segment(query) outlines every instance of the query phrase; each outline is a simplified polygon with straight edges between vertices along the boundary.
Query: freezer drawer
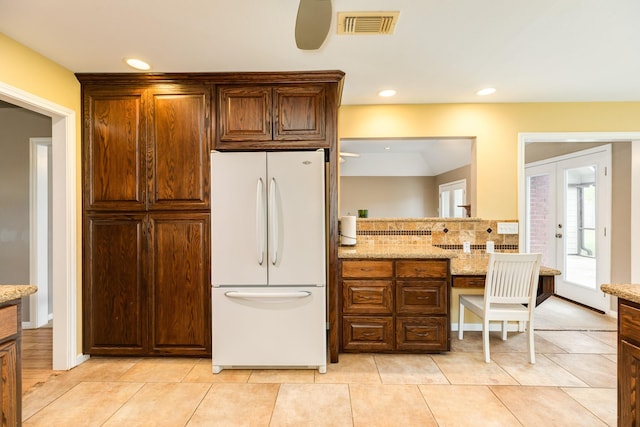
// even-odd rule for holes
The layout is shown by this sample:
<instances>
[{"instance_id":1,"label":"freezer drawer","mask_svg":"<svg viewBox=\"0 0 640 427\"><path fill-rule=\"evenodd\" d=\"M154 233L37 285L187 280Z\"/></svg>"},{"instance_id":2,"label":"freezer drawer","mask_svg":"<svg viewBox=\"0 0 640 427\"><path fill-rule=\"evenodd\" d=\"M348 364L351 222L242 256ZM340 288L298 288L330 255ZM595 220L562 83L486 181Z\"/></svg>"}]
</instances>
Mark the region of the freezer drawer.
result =
<instances>
[{"instance_id":1,"label":"freezer drawer","mask_svg":"<svg viewBox=\"0 0 640 427\"><path fill-rule=\"evenodd\" d=\"M224 368L271 367L300 367L316 368L323 374L326 370L325 287L235 287L214 288L212 292L213 332L212 359L214 373L218 373Z\"/></svg>"}]
</instances>

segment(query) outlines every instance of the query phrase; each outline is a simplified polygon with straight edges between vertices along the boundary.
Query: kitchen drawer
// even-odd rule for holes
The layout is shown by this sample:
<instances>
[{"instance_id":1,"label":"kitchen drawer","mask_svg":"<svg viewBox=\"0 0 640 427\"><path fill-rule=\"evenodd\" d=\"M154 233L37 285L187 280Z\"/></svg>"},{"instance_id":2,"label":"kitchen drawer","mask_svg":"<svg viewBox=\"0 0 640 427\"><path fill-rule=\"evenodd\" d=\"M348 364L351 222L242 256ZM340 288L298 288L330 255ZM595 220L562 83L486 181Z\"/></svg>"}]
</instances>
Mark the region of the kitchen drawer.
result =
<instances>
[{"instance_id":1,"label":"kitchen drawer","mask_svg":"<svg viewBox=\"0 0 640 427\"><path fill-rule=\"evenodd\" d=\"M18 324L17 309L17 305L10 305L0 309L0 340L2 340L18 333Z\"/></svg>"},{"instance_id":2,"label":"kitchen drawer","mask_svg":"<svg viewBox=\"0 0 640 427\"><path fill-rule=\"evenodd\" d=\"M618 315L619 319L619 334L621 339L628 339L640 344L640 309L623 303L619 304L619 311Z\"/></svg>"},{"instance_id":3,"label":"kitchen drawer","mask_svg":"<svg viewBox=\"0 0 640 427\"><path fill-rule=\"evenodd\" d=\"M437 280L425 281L421 280L407 281L402 281L398 280L396 284L396 313L400 315L423 314L446 314L448 309L448 287L446 280Z\"/></svg>"},{"instance_id":4,"label":"kitchen drawer","mask_svg":"<svg viewBox=\"0 0 640 427\"><path fill-rule=\"evenodd\" d=\"M393 262L385 260L376 260L372 261L342 261L342 278L389 278L393 276Z\"/></svg>"},{"instance_id":5,"label":"kitchen drawer","mask_svg":"<svg viewBox=\"0 0 640 427\"><path fill-rule=\"evenodd\" d=\"M359 351L363 352L372 351L389 351L393 350L394 335L393 320L392 316L386 317L375 317L343 316L343 349L346 351Z\"/></svg>"},{"instance_id":6,"label":"kitchen drawer","mask_svg":"<svg viewBox=\"0 0 640 427\"><path fill-rule=\"evenodd\" d=\"M397 261L396 266L396 276L400 278L447 278L449 275L449 265L448 260L420 260L418 261Z\"/></svg>"},{"instance_id":7,"label":"kitchen drawer","mask_svg":"<svg viewBox=\"0 0 640 427\"><path fill-rule=\"evenodd\" d=\"M343 280L343 313L348 314L392 314L393 310L393 282L389 280Z\"/></svg>"},{"instance_id":8,"label":"kitchen drawer","mask_svg":"<svg viewBox=\"0 0 640 427\"><path fill-rule=\"evenodd\" d=\"M401 351L449 351L448 332L448 327L446 315L441 317L400 317L396 318L396 350Z\"/></svg>"},{"instance_id":9,"label":"kitchen drawer","mask_svg":"<svg viewBox=\"0 0 640 427\"><path fill-rule=\"evenodd\" d=\"M485 276L454 276L452 282L452 287L463 288L485 288Z\"/></svg>"}]
</instances>

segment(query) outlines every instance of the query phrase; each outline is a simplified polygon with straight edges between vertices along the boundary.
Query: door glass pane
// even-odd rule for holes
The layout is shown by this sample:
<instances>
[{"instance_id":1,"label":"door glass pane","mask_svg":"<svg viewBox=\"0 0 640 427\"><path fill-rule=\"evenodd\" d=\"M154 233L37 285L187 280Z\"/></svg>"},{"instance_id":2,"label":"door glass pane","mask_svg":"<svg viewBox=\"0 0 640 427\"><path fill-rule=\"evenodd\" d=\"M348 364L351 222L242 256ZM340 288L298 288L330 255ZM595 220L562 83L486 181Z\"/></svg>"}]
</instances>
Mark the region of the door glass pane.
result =
<instances>
[{"instance_id":1,"label":"door glass pane","mask_svg":"<svg viewBox=\"0 0 640 427\"><path fill-rule=\"evenodd\" d=\"M564 227L565 247L565 280L594 290L596 286L596 242L595 236L596 214L595 179L596 165L569 169L565 170L565 219Z\"/></svg>"},{"instance_id":2,"label":"door glass pane","mask_svg":"<svg viewBox=\"0 0 640 427\"><path fill-rule=\"evenodd\" d=\"M440 217L446 218L451 216L449 211L450 205L450 191L444 191L440 193Z\"/></svg>"},{"instance_id":3,"label":"door glass pane","mask_svg":"<svg viewBox=\"0 0 640 427\"><path fill-rule=\"evenodd\" d=\"M460 188L453 191L453 209L454 213L453 217L457 218L461 218L465 217L465 209L461 206L465 204L465 190Z\"/></svg>"}]
</instances>

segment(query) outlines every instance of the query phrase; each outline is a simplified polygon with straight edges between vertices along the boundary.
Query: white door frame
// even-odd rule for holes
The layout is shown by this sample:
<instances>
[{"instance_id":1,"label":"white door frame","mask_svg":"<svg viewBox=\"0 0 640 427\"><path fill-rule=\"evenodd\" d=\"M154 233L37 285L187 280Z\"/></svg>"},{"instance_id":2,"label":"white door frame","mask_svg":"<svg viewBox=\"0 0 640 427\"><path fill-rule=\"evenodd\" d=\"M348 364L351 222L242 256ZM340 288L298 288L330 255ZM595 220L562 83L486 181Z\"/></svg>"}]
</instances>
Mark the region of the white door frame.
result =
<instances>
[{"instance_id":1,"label":"white door frame","mask_svg":"<svg viewBox=\"0 0 640 427\"><path fill-rule=\"evenodd\" d=\"M46 325L49 321L49 250L49 191L48 187L49 181L49 159L51 147L51 138L29 138L30 167L30 195L29 199L30 233L30 243L29 247L30 257L30 283L38 285L38 292L29 296L29 320L23 323L23 328L36 328Z\"/></svg>"},{"instance_id":2,"label":"white door frame","mask_svg":"<svg viewBox=\"0 0 640 427\"><path fill-rule=\"evenodd\" d=\"M640 132L538 132L536 133L518 133L518 214L520 223L525 224L526 215L525 184L526 186L524 156L526 143L533 142L605 142L632 141L632 171L631 194L631 259L636 259L640 254ZM631 281L635 283L640 282L640 266L634 267L632 262ZM524 248L524 233L520 233L519 240L520 247Z\"/></svg>"},{"instance_id":3,"label":"white door frame","mask_svg":"<svg viewBox=\"0 0 640 427\"><path fill-rule=\"evenodd\" d=\"M53 311L55 315L53 326L53 370L67 370L83 362L87 357L78 352L78 325L77 321L78 307L77 301L78 285L77 277L78 265L77 236L78 237L76 175L76 115L74 111L0 81L0 99L52 118L52 127L52 251Z\"/></svg>"}]
</instances>

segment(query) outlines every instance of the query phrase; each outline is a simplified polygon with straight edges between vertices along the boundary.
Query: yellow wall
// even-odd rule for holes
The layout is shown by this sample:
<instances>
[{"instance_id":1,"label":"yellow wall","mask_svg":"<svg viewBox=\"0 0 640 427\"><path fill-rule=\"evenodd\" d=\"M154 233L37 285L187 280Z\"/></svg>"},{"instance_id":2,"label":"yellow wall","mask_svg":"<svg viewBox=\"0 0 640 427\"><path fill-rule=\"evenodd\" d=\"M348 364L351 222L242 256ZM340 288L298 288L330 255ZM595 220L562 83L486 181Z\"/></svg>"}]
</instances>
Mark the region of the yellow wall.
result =
<instances>
[{"instance_id":1,"label":"yellow wall","mask_svg":"<svg viewBox=\"0 0 640 427\"><path fill-rule=\"evenodd\" d=\"M507 219L517 218L517 136L519 132L569 132L640 131L640 102L622 103L533 103L511 104L445 104L409 105L341 106L339 132L343 138L376 137L477 136L477 217ZM76 112L78 205L78 266L81 266L80 247L81 196L80 185L80 139L81 133L80 86L72 72L0 33L0 81ZM78 295L81 296L81 274L78 270Z\"/></svg>"},{"instance_id":2,"label":"yellow wall","mask_svg":"<svg viewBox=\"0 0 640 427\"><path fill-rule=\"evenodd\" d=\"M77 213L77 258L78 296L77 319L81 319L81 247L81 189L80 168L81 108L80 85L72 72L8 37L0 32L0 82L36 96L63 107L76 112L76 139ZM79 320L77 333L78 351L81 352L81 324Z\"/></svg>"},{"instance_id":3,"label":"yellow wall","mask_svg":"<svg viewBox=\"0 0 640 427\"><path fill-rule=\"evenodd\" d=\"M448 137L457 136L476 137L477 189L475 215L481 218L504 219L518 218L517 181L518 132L631 132L640 130L640 102L620 103L530 103L508 104L450 104L341 106L339 114L339 138L402 137Z\"/></svg>"},{"instance_id":4,"label":"yellow wall","mask_svg":"<svg viewBox=\"0 0 640 427\"><path fill-rule=\"evenodd\" d=\"M17 88L60 105L76 111L78 117L80 117L80 85L73 73L69 70L48 59L0 33L0 81ZM77 134L80 135L80 121L78 120Z\"/></svg>"}]
</instances>

